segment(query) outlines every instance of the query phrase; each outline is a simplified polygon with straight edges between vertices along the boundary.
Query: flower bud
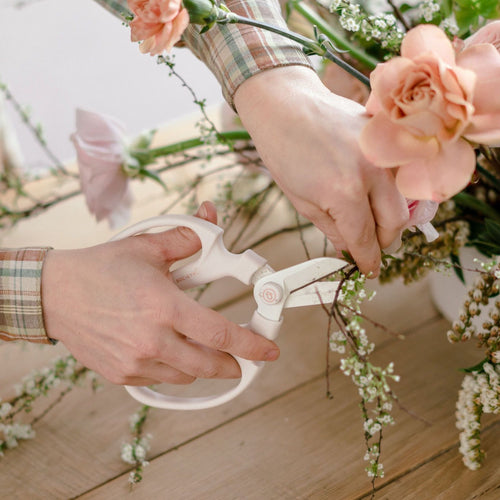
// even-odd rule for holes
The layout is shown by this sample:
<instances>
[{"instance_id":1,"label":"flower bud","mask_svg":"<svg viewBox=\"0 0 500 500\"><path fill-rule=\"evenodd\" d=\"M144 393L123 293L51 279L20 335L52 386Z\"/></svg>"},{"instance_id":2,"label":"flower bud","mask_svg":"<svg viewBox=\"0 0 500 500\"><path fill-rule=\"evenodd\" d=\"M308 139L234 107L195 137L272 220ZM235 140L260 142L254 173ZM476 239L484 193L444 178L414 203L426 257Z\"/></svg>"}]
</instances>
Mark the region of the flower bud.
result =
<instances>
[{"instance_id":1,"label":"flower bud","mask_svg":"<svg viewBox=\"0 0 500 500\"><path fill-rule=\"evenodd\" d=\"M183 4L189 14L190 22L195 24L212 26L217 19L219 9L215 3L210 0L183 0Z\"/></svg>"}]
</instances>

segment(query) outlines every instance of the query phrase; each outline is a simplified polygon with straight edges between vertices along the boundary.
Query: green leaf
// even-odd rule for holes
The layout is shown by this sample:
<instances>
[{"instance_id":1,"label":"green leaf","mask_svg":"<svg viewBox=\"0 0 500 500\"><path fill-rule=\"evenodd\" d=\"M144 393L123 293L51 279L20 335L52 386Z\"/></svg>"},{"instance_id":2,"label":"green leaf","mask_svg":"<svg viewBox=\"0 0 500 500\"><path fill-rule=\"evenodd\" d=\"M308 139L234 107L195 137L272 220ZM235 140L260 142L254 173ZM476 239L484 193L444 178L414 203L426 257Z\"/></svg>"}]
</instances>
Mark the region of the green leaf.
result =
<instances>
[{"instance_id":1,"label":"green leaf","mask_svg":"<svg viewBox=\"0 0 500 500\"><path fill-rule=\"evenodd\" d=\"M456 275L461 282L465 285L465 280L462 268L461 269L461 264L459 256L455 254L451 253L450 255L450 259L453 265L453 269Z\"/></svg>"},{"instance_id":2,"label":"green leaf","mask_svg":"<svg viewBox=\"0 0 500 500\"><path fill-rule=\"evenodd\" d=\"M465 192L461 192L454 196L453 199L458 206L469 209L495 220L500 221L500 215L492 206Z\"/></svg>"},{"instance_id":3,"label":"green leaf","mask_svg":"<svg viewBox=\"0 0 500 500\"><path fill-rule=\"evenodd\" d=\"M479 363L471 367L465 368L460 369L461 372L467 373L478 372L482 372L483 370L483 365L488 362L488 358L485 358Z\"/></svg>"},{"instance_id":4,"label":"green leaf","mask_svg":"<svg viewBox=\"0 0 500 500\"><path fill-rule=\"evenodd\" d=\"M449 17L452 13L453 4L453 0L442 0L441 5L441 9L440 9L442 14L445 18Z\"/></svg>"},{"instance_id":5,"label":"green leaf","mask_svg":"<svg viewBox=\"0 0 500 500\"><path fill-rule=\"evenodd\" d=\"M490 18L494 17L497 12L499 7L498 0L483 0L479 2L478 11L481 16L486 18Z\"/></svg>"},{"instance_id":6,"label":"green leaf","mask_svg":"<svg viewBox=\"0 0 500 500\"><path fill-rule=\"evenodd\" d=\"M167 191L167 187L163 181L157 174L146 169L140 169L139 172L139 176L149 178L160 184Z\"/></svg>"},{"instance_id":7,"label":"green leaf","mask_svg":"<svg viewBox=\"0 0 500 500\"><path fill-rule=\"evenodd\" d=\"M356 264L352 256L347 251L343 250L342 249L342 254L345 260L349 263L354 265Z\"/></svg>"},{"instance_id":8,"label":"green leaf","mask_svg":"<svg viewBox=\"0 0 500 500\"><path fill-rule=\"evenodd\" d=\"M491 186L498 191L500 191L500 179L480 165L477 165L477 169L481 176L484 177Z\"/></svg>"},{"instance_id":9,"label":"green leaf","mask_svg":"<svg viewBox=\"0 0 500 500\"><path fill-rule=\"evenodd\" d=\"M491 241L494 242L498 242L500 246L500 223L490 219L486 219L485 222L485 226L487 234L491 237Z\"/></svg>"},{"instance_id":10,"label":"green leaf","mask_svg":"<svg viewBox=\"0 0 500 500\"><path fill-rule=\"evenodd\" d=\"M483 239L475 238L477 239L471 239L467 245L467 246L471 247L475 247L479 252L488 257L492 257L500 254L500 247L498 243L494 242L490 242Z\"/></svg>"}]
</instances>

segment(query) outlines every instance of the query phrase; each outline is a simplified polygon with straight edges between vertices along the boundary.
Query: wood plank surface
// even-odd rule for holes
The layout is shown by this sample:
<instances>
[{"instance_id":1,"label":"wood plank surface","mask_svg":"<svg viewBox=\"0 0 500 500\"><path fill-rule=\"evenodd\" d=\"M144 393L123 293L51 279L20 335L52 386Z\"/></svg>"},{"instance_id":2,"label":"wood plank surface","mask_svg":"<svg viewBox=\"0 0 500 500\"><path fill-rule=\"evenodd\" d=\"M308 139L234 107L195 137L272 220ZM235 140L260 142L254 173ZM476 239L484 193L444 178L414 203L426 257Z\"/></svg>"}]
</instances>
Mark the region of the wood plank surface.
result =
<instances>
[{"instance_id":1,"label":"wood plank surface","mask_svg":"<svg viewBox=\"0 0 500 500\"><path fill-rule=\"evenodd\" d=\"M482 445L488 456L480 472L465 470L461 460L457 459L458 451L458 446L455 444L429 461L421 465L411 472L406 474L378 492L376 498L382 500L417 498L424 500L472 499L495 500L500 499L500 480L498 466L500 459L500 421L487 422L492 419L485 418L485 424L482 434Z\"/></svg>"},{"instance_id":2,"label":"wood plank surface","mask_svg":"<svg viewBox=\"0 0 500 500\"><path fill-rule=\"evenodd\" d=\"M334 379L334 400L328 400L322 395L324 383L321 377L316 377L238 418L154 459L146 471L146 480L129 494L129 498L284 499L320 498L325 499L342 499L361 498L369 493L369 482L363 470L364 447L357 396L349 380L337 373ZM454 427L454 407L461 376L457 368L470 361L471 350L449 344L442 334L447 323L439 320L414 332L403 342L387 342L377 353L377 360L382 363L394 359L402 380L395 389L399 393L405 406L431 422L429 426L401 411L396 412L397 425L386 430L382 446L386 477L379 484L387 483L387 498L403 498L402 492L391 494L391 481L455 447L458 433ZM463 498L467 498L481 480L499 483L500 470L483 469L473 475L462 466L457 450L449 458L458 464L454 472L461 479ZM87 500L101 498L114 499L123 497L127 491L126 478L122 476L82 497ZM442 494L437 488L448 488L449 484L444 481L440 484L429 484L433 495ZM406 494L412 499L412 485L407 483Z\"/></svg>"}]
</instances>

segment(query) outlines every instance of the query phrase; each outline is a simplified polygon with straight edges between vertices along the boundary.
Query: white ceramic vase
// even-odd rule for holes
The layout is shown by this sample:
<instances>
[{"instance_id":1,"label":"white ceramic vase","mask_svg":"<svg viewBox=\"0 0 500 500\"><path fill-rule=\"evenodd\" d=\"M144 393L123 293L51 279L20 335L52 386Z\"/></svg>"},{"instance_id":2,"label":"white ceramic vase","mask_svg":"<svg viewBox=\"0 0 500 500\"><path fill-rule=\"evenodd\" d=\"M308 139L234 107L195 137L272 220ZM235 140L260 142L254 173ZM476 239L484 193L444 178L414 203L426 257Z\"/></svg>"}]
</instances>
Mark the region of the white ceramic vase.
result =
<instances>
[{"instance_id":1,"label":"white ceramic vase","mask_svg":"<svg viewBox=\"0 0 500 500\"><path fill-rule=\"evenodd\" d=\"M464 270L465 286L459 279L454 271L450 270L449 272L432 272L430 278L430 289L432 298L435 305L442 315L451 322L457 319L459 311L463 308L463 304L467 297L467 288L474 283L478 276L476 272ZM469 269L480 269L480 265L473 261L476 258L486 262L488 258L481 254L474 248L465 247L461 247L459 256L462 267ZM480 325L488 316L488 307L483 307L480 315L473 320L476 325Z\"/></svg>"}]
</instances>

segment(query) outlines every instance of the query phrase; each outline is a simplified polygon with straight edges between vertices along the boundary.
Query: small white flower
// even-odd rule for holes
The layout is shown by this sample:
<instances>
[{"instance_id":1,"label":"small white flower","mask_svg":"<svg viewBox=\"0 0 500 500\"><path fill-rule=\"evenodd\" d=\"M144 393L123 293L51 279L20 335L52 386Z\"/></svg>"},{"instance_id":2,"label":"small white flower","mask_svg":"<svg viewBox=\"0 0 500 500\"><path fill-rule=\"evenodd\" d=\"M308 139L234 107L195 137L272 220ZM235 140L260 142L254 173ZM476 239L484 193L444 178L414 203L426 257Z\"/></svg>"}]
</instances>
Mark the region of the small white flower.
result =
<instances>
[{"instance_id":1,"label":"small white flower","mask_svg":"<svg viewBox=\"0 0 500 500\"><path fill-rule=\"evenodd\" d=\"M3 403L0 407L0 418L4 418L5 417L9 414L12 409L12 407L10 403L6 402L7 403Z\"/></svg>"},{"instance_id":2,"label":"small white flower","mask_svg":"<svg viewBox=\"0 0 500 500\"><path fill-rule=\"evenodd\" d=\"M136 461L133 455L133 447L132 445L128 443L124 443L122 446L121 453L121 459L125 462L129 464L134 464L137 462Z\"/></svg>"},{"instance_id":3,"label":"small white flower","mask_svg":"<svg viewBox=\"0 0 500 500\"><path fill-rule=\"evenodd\" d=\"M142 463L145 459L146 455L146 449L142 446L139 444L135 446L135 454L136 460Z\"/></svg>"}]
</instances>

